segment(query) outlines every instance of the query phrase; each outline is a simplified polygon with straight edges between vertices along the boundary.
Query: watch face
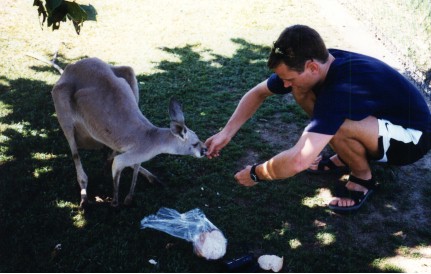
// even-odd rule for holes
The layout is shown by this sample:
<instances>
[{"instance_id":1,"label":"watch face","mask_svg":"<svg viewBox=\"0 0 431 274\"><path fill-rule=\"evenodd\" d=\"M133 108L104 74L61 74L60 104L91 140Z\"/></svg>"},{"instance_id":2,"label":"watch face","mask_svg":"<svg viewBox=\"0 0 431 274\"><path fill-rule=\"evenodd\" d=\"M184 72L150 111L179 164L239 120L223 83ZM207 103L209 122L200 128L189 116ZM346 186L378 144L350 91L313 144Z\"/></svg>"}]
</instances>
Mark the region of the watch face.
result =
<instances>
[{"instance_id":1,"label":"watch face","mask_svg":"<svg viewBox=\"0 0 431 274\"><path fill-rule=\"evenodd\" d=\"M251 174L251 178L253 181L257 181L257 176L255 174Z\"/></svg>"}]
</instances>

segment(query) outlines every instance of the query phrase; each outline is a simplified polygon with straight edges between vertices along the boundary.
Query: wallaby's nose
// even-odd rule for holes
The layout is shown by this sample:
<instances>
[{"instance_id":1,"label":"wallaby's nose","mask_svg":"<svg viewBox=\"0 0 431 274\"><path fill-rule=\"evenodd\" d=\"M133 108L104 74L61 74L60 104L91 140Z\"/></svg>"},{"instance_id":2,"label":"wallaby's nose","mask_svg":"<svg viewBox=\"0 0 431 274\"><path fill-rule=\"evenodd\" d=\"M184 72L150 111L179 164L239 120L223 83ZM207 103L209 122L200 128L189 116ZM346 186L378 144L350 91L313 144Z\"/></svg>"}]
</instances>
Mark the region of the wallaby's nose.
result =
<instances>
[{"instance_id":1,"label":"wallaby's nose","mask_svg":"<svg viewBox=\"0 0 431 274\"><path fill-rule=\"evenodd\" d=\"M207 149L208 148L204 147L202 148L201 149L201 155L206 155L207 151Z\"/></svg>"}]
</instances>

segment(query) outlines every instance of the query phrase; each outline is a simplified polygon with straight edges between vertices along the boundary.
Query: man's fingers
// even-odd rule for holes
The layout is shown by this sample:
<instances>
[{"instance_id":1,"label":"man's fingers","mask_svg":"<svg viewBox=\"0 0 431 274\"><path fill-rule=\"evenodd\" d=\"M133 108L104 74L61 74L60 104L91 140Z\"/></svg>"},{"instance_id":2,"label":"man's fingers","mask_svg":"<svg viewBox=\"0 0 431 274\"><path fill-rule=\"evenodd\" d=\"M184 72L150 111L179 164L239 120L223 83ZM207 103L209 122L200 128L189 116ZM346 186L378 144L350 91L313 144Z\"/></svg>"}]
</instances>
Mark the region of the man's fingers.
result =
<instances>
[{"instance_id":1,"label":"man's fingers","mask_svg":"<svg viewBox=\"0 0 431 274\"><path fill-rule=\"evenodd\" d=\"M211 159L215 157L219 157L220 153L219 155L219 152L217 152L215 153L207 154L207 158Z\"/></svg>"}]
</instances>

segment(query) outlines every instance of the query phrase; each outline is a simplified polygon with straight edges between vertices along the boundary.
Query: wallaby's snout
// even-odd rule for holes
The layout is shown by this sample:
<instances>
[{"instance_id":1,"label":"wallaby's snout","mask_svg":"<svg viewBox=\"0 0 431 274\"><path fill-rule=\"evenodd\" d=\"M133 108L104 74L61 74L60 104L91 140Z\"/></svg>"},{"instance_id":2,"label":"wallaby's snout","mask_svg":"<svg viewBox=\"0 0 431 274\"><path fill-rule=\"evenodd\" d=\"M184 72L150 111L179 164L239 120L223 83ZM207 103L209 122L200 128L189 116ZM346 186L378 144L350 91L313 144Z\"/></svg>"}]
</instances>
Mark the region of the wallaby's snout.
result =
<instances>
[{"instance_id":1,"label":"wallaby's snout","mask_svg":"<svg viewBox=\"0 0 431 274\"><path fill-rule=\"evenodd\" d=\"M197 141L199 142L194 145L192 145L192 153L191 153L194 157L198 158L202 158L206 156L207 151L207 147L206 146L202 141Z\"/></svg>"},{"instance_id":2,"label":"wallaby's snout","mask_svg":"<svg viewBox=\"0 0 431 274\"><path fill-rule=\"evenodd\" d=\"M208 148L207 150L207 147L205 146L206 145L202 143L201 152L201 157L202 157L206 156Z\"/></svg>"}]
</instances>

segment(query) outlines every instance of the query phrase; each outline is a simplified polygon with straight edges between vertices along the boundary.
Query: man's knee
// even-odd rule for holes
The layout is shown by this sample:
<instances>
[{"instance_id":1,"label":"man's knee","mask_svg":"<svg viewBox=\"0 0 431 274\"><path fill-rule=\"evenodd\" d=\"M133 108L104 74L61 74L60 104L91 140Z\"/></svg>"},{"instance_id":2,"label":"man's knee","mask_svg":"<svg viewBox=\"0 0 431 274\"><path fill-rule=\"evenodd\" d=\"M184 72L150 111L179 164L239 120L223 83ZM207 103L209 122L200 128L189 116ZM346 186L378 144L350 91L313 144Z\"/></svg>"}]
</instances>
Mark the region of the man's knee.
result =
<instances>
[{"instance_id":1,"label":"man's knee","mask_svg":"<svg viewBox=\"0 0 431 274\"><path fill-rule=\"evenodd\" d=\"M345 121L338 130L332 139L330 143L333 145L339 143L348 141L350 139L355 139L362 134L359 131L362 129L355 124L359 122L346 119Z\"/></svg>"},{"instance_id":2,"label":"man's knee","mask_svg":"<svg viewBox=\"0 0 431 274\"><path fill-rule=\"evenodd\" d=\"M357 121L346 119L332 139L330 143L332 147L336 147L342 145L348 146L355 145L359 145L363 146L367 152L373 154L377 153L378 146L378 142L377 142L379 134L378 122L376 118L372 116L370 116L362 120Z\"/></svg>"}]
</instances>

